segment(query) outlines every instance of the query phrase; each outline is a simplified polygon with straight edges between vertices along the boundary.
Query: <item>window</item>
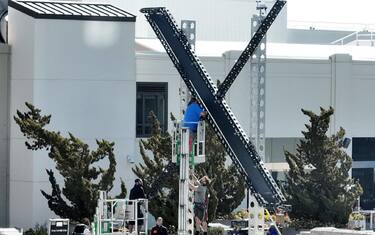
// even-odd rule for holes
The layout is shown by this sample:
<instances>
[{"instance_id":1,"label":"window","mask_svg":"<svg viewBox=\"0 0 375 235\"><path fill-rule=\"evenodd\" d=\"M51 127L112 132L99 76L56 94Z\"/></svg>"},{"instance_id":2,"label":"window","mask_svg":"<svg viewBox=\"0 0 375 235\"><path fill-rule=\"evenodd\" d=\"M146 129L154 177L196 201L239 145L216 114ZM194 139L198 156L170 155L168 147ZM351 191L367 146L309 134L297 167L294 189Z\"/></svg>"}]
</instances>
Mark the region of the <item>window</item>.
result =
<instances>
[{"instance_id":1,"label":"window","mask_svg":"<svg viewBox=\"0 0 375 235\"><path fill-rule=\"evenodd\" d=\"M353 138L352 153L352 157L354 161L375 161L375 138Z\"/></svg>"},{"instance_id":2,"label":"window","mask_svg":"<svg viewBox=\"0 0 375 235\"><path fill-rule=\"evenodd\" d=\"M136 118L136 137L149 137L151 134L152 124L149 120L149 115L151 111L155 114L159 121L163 131L167 131L168 116L167 103L168 97L167 95L168 91L167 86L168 88L168 83L145 83L137 83Z\"/></svg>"},{"instance_id":3,"label":"window","mask_svg":"<svg viewBox=\"0 0 375 235\"><path fill-rule=\"evenodd\" d=\"M360 202L361 208L368 210L371 210L375 208L375 187L374 172L374 168L361 168L357 169L352 169L352 176L354 179L358 179L363 189L363 193L360 198Z\"/></svg>"}]
</instances>

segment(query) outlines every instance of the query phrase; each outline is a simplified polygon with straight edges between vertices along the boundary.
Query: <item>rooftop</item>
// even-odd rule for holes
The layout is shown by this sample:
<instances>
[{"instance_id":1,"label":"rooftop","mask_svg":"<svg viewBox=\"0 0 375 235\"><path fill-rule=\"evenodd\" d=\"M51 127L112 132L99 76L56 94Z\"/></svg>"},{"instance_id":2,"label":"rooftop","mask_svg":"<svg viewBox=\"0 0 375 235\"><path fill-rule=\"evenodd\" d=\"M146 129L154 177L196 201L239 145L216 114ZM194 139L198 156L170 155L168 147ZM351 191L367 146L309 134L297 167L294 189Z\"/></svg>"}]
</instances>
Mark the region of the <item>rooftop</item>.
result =
<instances>
[{"instance_id":1,"label":"rooftop","mask_svg":"<svg viewBox=\"0 0 375 235\"><path fill-rule=\"evenodd\" d=\"M22 12L34 18L53 19L81 20L109 21L124 21L135 22L136 16L112 5L108 4L87 3L69 2L64 1L64 2L29 1L28 1L9 1L9 6Z\"/></svg>"},{"instance_id":2,"label":"rooftop","mask_svg":"<svg viewBox=\"0 0 375 235\"><path fill-rule=\"evenodd\" d=\"M302 44L276 43L267 43L267 54L268 58L299 59L327 59L334 54L350 54L354 60L375 60L375 47L366 46L344 45L324 45ZM248 43L248 42L213 41L212 41L196 41L196 53L198 56L221 57L225 52L234 51L242 52ZM165 50L158 39L148 39L136 38L137 52L148 52L165 53Z\"/></svg>"}]
</instances>

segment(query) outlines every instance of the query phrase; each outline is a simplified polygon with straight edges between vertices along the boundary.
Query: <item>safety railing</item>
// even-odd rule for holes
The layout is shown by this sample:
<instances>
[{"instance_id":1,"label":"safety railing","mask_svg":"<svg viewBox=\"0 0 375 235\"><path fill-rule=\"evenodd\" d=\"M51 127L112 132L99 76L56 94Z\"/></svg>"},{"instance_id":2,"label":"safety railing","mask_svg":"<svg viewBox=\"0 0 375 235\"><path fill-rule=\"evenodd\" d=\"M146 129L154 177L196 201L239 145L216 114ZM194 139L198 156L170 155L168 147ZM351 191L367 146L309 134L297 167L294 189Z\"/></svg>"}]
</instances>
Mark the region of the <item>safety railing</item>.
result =
<instances>
[{"instance_id":1,"label":"safety railing","mask_svg":"<svg viewBox=\"0 0 375 235\"><path fill-rule=\"evenodd\" d=\"M358 32L354 32L346 36L332 42L330 43L333 45L346 45L350 43L354 43L353 44L358 46L363 45L374 46L375 42L375 33L371 31L372 32L366 31L356 31Z\"/></svg>"},{"instance_id":2,"label":"safety railing","mask_svg":"<svg viewBox=\"0 0 375 235\"><path fill-rule=\"evenodd\" d=\"M115 234L147 234L148 228L148 199L138 199L134 200L124 199L110 199L102 198L98 200L98 206L96 210L96 214L94 220L93 235Z\"/></svg>"},{"instance_id":3,"label":"safety railing","mask_svg":"<svg viewBox=\"0 0 375 235\"><path fill-rule=\"evenodd\" d=\"M180 146L183 146L182 150L186 148L186 152L189 152L190 162L192 165L205 162L205 125L204 121L194 122L186 122L180 121L182 122L174 122L172 149L172 162L177 163L178 165L181 154L181 150ZM189 127L192 123L192 125L197 125L197 132L195 133L191 131Z\"/></svg>"}]
</instances>

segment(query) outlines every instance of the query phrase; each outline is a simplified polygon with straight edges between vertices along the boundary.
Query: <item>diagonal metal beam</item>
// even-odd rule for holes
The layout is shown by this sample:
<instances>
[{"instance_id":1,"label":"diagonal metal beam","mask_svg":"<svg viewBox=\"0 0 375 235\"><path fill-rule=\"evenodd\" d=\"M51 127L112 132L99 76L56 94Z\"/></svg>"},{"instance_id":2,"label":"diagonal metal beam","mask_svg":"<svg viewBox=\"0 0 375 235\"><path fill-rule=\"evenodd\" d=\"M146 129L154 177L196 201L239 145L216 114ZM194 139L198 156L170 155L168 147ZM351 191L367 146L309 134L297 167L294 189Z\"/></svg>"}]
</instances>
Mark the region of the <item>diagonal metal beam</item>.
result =
<instances>
[{"instance_id":1,"label":"diagonal metal beam","mask_svg":"<svg viewBox=\"0 0 375 235\"><path fill-rule=\"evenodd\" d=\"M229 156L236 167L245 180L249 188L260 204L272 207L284 202L285 198L257 153L253 144L252 144L224 99L217 99L216 95L217 89L215 85L199 59L191 49L189 44L185 36L179 28L173 18L165 8L144 8L140 11L144 13L148 21L155 32L182 78L185 82L192 95L200 100L203 106L208 113L207 120L219 138Z\"/></svg>"},{"instance_id":2,"label":"diagonal metal beam","mask_svg":"<svg viewBox=\"0 0 375 235\"><path fill-rule=\"evenodd\" d=\"M247 46L238 59L228 74L224 81L220 86L216 95L221 100L225 95L249 59L251 57L261 41L276 18L279 13L282 9L286 3L286 1L278 0L274 5L266 17L262 22L254 35Z\"/></svg>"}]
</instances>

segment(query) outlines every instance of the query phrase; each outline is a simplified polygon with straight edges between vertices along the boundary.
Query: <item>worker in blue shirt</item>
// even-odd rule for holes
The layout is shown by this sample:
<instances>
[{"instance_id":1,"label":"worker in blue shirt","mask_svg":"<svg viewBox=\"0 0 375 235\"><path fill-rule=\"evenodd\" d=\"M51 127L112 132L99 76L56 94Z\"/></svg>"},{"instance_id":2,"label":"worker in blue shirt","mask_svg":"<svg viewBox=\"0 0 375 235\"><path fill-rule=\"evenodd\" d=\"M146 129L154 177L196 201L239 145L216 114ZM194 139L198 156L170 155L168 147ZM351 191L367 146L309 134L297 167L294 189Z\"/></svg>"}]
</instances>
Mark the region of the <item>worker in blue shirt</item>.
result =
<instances>
[{"instance_id":1,"label":"worker in blue shirt","mask_svg":"<svg viewBox=\"0 0 375 235\"><path fill-rule=\"evenodd\" d=\"M184 115L183 124L184 127L188 127L189 128L191 132L196 133L197 131L197 126L200 119L205 117L206 116L206 112L201 108L196 98L191 98Z\"/></svg>"},{"instance_id":2,"label":"worker in blue shirt","mask_svg":"<svg viewBox=\"0 0 375 235\"><path fill-rule=\"evenodd\" d=\"M199 120L206 117L206 113L200 106L197 99L193 98L191 98L190 102L189 102L186 110L184 116L183 123L183 127L187 127L190 129L189 144L189 148L190 152L193 148L193 143L197 134L197 128Z\"/></svg>"}]
</instances>

